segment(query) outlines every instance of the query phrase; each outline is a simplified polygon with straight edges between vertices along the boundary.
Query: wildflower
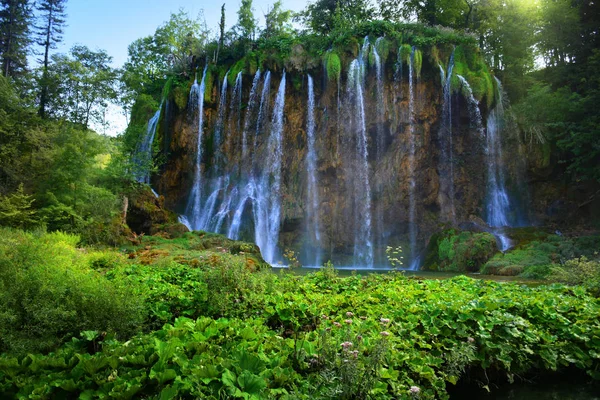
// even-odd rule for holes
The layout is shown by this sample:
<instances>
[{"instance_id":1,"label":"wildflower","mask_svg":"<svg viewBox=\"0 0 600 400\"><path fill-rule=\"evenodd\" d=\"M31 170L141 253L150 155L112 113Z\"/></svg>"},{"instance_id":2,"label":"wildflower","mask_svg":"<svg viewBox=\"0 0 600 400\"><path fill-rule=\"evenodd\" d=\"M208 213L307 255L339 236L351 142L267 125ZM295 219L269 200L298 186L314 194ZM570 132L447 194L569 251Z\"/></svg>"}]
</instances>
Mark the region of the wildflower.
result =
<instances>
[{"instance_id":1,"label":"wildflower","mask_svg":"<svg viewBox=\"0 0 600 400\"><path fill-rule=\"evenodd\" d=\"M380 332L381 335L385 337L389 336L390 334L390 333L386 331L384 331Z\"/></svg>"},{"instance_id":2,"label":"wildflower","mask_svg":"<svg viewBox=\"0 0 600 400\"><path fill-rule=\"evenodd\" d=\"M360 341L358 342L362 341L363 337L362 335L358 335L357 337L357 341Z\"/></svg>"},{"instance_id":3,"label":"wildflower","mask_svg":"<svg viewBox=\"0 0 600 400\"><path fill-rule=\"evenodd\" d=\"M471 337L468 337L467 340L468 343L474 343L475 341L475 339Z\"/></svg>"},{"instance_id":4,"label":"wildflower","mask_svg":"<svg viewBox=\"0 0 600 400\"><path fill-rule=\"evenodd\" d=\"M341 342L341 346L346 350L351 347L353 346L352 342L347 341L342 343Z\"/></svg>"},{"instance_id":5,"label":"wildflower","mask_svg":"<svg viewBox=\"0 0 600 400\"><path fill-rule=\"evenodd\" d=\"M352 324L353 321L350 319L346 319L344 322L347 324Z\"/></svg>"},{"instance_id":6,"label":"wildflower","mask_svg":"<svg viewBox=\"0 0 600 400\"><path fill-rule=\"evenodd\" d=\"M409 393L413 395L418 395L420 392L420 388L416 386L411 386L409 390Z\"/></svg>"},{"instance_id":7,"label":"wildflower","mask_svg":"<svg viewBox=\"0 0 600 400\"><path fill-rule=\"evenodd\" d=\"M385 325L388 324L389 324L390 320L391 319L385 318L381 318L380 321L380 323Z\"/></svg>"},{"instance_id":8,"label":"wildflower","mask_svg":"<svg viewBox=\"0 0 600 400\"><path fill-rule=\"evenodd\" d=\"M320 317L324 320L328 320L330 318L326 315L324 314Z\"/></svg>"},{"instance_id":9,"label":"wildflower","mask_svg":"<svg viewBox=\"0 0 600 400\"><path fill-rule=\"evenodd\" d=\"M353 317L354 315L354 313L350 312L346 312L346 316L349 317Z\"/></svg>"},{"instance_id":10,"label":"wildflower","mask_svg":"<svg viewBox=\"0 0 600 400\"><path fill-rule=\"evenodd\" d=\"M331 330L331 327L327 327L325 330L328 332L332 331Z\"/></svg>"},{"instance_id":11,"label":"wildflower","mask_svg":"<svg viewBox=\"0 0 600 400\"><path fill-rule=\"evenodd\" d=\"M357 350L355 350L349 353L355 358L359 357L358 356L359 351Z\"/></svg>"},{"instance_id":12,"label":"wildflower","mask_svg":"<svg viewBox=\"0 0 600 400\"><path fill-rule=\"evenodd\" d=\"M333 322L334 326L339 327L341 327L341 324L339 322L335 321Z\"/></svg>"},{"instance_id":13,"label":"wildflower","mask_svg":"<svg viewBox=\"0 0 600 400\"><path fill-rule=\"evenodd\" d=\"M366 320L367 318L367 316L360 316L359 318L362 320Z\"/></svg>"}]
</instances>

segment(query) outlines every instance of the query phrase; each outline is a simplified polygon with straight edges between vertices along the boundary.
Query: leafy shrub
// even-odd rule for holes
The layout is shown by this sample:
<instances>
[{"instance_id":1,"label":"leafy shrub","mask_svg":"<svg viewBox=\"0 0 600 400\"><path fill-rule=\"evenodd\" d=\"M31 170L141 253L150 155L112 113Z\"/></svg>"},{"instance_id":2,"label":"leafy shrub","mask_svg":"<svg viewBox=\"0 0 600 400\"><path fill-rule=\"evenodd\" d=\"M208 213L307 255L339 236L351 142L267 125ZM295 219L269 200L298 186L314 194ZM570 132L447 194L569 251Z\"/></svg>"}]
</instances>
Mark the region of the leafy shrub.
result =
<instances>
[{"instance_id":1,"label":"leafy shrub","mask_svg":"<svg viewBox=\"0 0 600 400\"><path fill-rule=\"evenodd\" d=\"M36 215L36 211L31 207L34 202L33 196L27 195L24 191L23 184L20 184L16 192L5 196L0 196L0 225L4 225L17 228L25 229L34 227L40 223Z\"/></svg>"},{"instance_id":2,"label":"leafy shrub","mask_svg":"<svg viewBox=\"0 0 600 400\"><path fill-rule=\"evenodd\" d=\"M600 297L600 262L596 260L589 260L585 257L569 260L560 266L556 266L552 268L548 277L551 280L564 283L571 285L583 285L589 289L596 297Z\"/></svg>"},{"instance_id":3,"label":"leafy shrub","mask_svg":"<svg viewBox=\"0 0 600 400\"><path fill-rule=\"evenodd\" d=\"M478 271L497 251L496 239L490 233L480 233L464 231L457 231L452 229L433 236L430 240L425 261L425 267L429 269L447 271Z\"/></svg>"},{"instance_id":4,"label":"leafy shrub","mask_svg":"<svg viewBox=\"0 0 600 400\"><path fill-rule=\"evenodd\" d=\"M330 51L325 54L324 61L327 73L328 80L334 80L334 79L339 81L341 73L341 62L339 57L334 51Z\"/></svg>"},{"instance_id":5,"label":"leafy shrub","mask_svg":"<svg viewBox=\"0 0 600 400\"><path fill-rule=\"evenodd\" d=\"M46 352L86 330L109 331L125 338L140 329L143 318L142 299L120 282L110 282L90 268L91 259L86 251L75 247L79 240L77 236L60 233L27 233L0 228L0 350L20 354L28 352Z\"/></svg>"}]
</instances>

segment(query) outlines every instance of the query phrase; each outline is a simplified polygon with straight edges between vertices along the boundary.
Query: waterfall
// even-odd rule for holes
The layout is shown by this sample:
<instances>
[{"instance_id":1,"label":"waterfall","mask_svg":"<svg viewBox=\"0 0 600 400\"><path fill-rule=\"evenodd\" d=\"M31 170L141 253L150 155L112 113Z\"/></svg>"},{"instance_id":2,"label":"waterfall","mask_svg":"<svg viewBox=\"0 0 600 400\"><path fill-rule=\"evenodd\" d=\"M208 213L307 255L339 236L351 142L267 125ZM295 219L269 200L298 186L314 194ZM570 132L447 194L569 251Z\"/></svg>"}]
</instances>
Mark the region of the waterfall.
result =
<instances>
[{"instance_id":1,"label":"waterfall","mask_svg":"<svg viewBox=\"0 0 600 400\"><path fill-rule=\"evenodd\" d=\"M355 235L354 246L354 264L363 266L372 267L374 259L372 233L371 192L369 179L368 148L364 99L364 81L366 69L365 64L365 56L369 46L368 37L366 37L359 57L351 62L348 73L348 96L351 107L353 133L356 141L356 157L354 169L354 191L353 195L355 204L354 214L355 220L354 231Z\"/></svg>"},{"instance_id":2,"label":"waterfall","mask_svg":"<svg viewBox=\"0 0 600 400\"><path fill-rule=\"evenodd\" d=\"M253 81L246 110L243 129L242 134L242 161L246 160L248 156L248 148L247 137L251 122L253 117L253 113L255 108L256 98L256 94L261 75L260 69L255 74Z\"/></svg>"},{"instance_id":3,"label":"waterfall","mask_svg":"<svg viewBox=\"0 0 600 400\"><path fill-rule=\"evenodd\" d=\"M456 75L460 81L462 85L463 92L468 102L470 116L471 118L471 122L474 123L478 133L483 137L484 132L481 113L479 109L479 103L475 98L473 94L472 90L469 84L464 77L460 75Z\"/></svg>"},{"instance_id":4,"label":"waterfall","mask_svg":"<svg viewBox=\"0 0 600 400\"><path fill-rule=\"evenodd\" d=\"M385 108L384 77L383 64L377 49L378 45L382 41L383 37L377 38L377 40L373 49L373 53L375 64L377 84L376 87L377 91L376 95L377 103L377 115L378 119L377 126L377 134L375 158L379 160L383 153L385 140L384 135L383 123L385 116Z\"/></svg>"},{"instance_id":5,"label":"waterfall","mask_svg":"<svg viewBox=\"0 0 600 400\"><path fill-rule=\"evenodd\" d=\"M150 184L150 173L146 167L151 163L153 155L152 152L152 147L157 129L162 107L162 103L152 118L149 119L147 126L146 132L141 143L140 144L134 158L134 162L137 166L145 169L145 172L138 172L137 181L141 183Z\"/></svg>"},{"instance_id":6,"label":"waterfall","mask_svg":"<svg viewBox=\"0 0 600 400\"><path fill-rule=\"evenodd\" d=\"M414 61L415 47L413 46L410 58L409 67L409 121L408 125L409 145L408 165L409 185L409 239L411 259L410 266L411 271L419 268L419 260L417 254L417 228L416 191L415 168L415 164L416 146L414 132L415 96L414 79Z\"/></svg>"},{"instance_id":7,"label":"waterfall","mask_svg":"<svg viewBox=\"0 0 600 400\"><path fill-rule=\"evenodd\" d=\"M225 189L228 185L228 180L225 180L225 184L223 186L223 177L218 177L215 182L213 189L207 200L200 217L197 229L207 231L211 231L212 229L211 224L219 195L223 190L225 186Z\"/></svg>"},{"instance_id":8,"label":"waterfall","mask_svg":"<svg viewBox=\"0 0 600 400\"><path fill-rule=\"evenodd\" d=\"M497 102L496 106L490 113L487 120L486 139L487 177L487 189L486 208L487 212L486 221L491 228L500 228L510 226L508 214L510 207L510 202L508 194L505 187L505 179L502 158L503 160L502 144L500 135L502 131L504 122L504 111L502 87L500 82L496 77L497 87ZM505 251L509 248L511 244L507 237L499 232L499 229L495 229L499 237L500 247L500 251Z\"/></svg>"},{"instance_id":9,"label":"waterfall","mask_svg":"<svg viewBox=\"0 0 600 400\"><path fill-rule=\"evenodd\" d=\"M233 218L227 235L229 239L235 240L239 240L241 226L243 213L245 207L248 201L253 201L255 197L255 185L254 180L255 179L251 178L249 183L247 184L234 212Z\"/></svg>"},{"instance_id":10,"label":"waterfall","mask_svg":"<svg viewBox=\"0 0 600 400\"><path fill-rule=\"evenodd\" d=\"M222 84L217 114L217 121L216 121L213 139L213 146L215 154L215 162L218 166L222 161L222 149L221 151L222 140L221 135L222 137L224 126L224 122L227 104L227 99L228 77L229 72L228 70L224 77Z\"/></svg>"},{"instance_id":11,"label":"waterfall","mask_svg":"<svg viewBox=\"0 0 600 400\"><path fill-rule=\"evenodd\" d=\"M256 128L254 140L253 145L253 153L255 153L257 145L257 141L258 137L262 132L265 127L264 121L265 117L268 114L269 104L270 84L271 74L267 69L265 76L261 93L261 98L259 106L259 109L256 121ZM254 168L255 158L253 158L253 166Z\"/></svg>"},{"instance_id":12,"label":"waterfall","mask_svg":"<svg viewBox=\"0 0 600 400\"><path fill-rule=\"evenodd\" d=\"M242 85L242 70L236 76L236 78L230 100L229 118L228 122L227 137L226 144L227 142L227 153L229 162L231 163L231 158L234 158L237 152L236 145L240 142L236 139L240 129L240 124Z\"/></svg>"},{"instance_id":13,"label":"waterfall","mask_svg":"<svg viewBox=\"0 0 600 400\"><path fill-rule=\"evenodd\" d=\"M308 97L307 134L307 154L306 158L307 176L307 231L310 239L314 241L313 252L314 250L314 265L321 265L320 244L321 238L319 220L319 206L316 165L317 161L317 157L315 149L315 120L314 111L315 103L313 81L312 75L308 75Z\"/></svg>"},{"instance_id":14,"label":"waterfall","mask_svg":"<svg viewBox=\"0 0 600 400\"><path fill-rule=\"evenodd\" d=\"M439 169L440 173L440 193L446 193L449 201L449 206L445 206L445 201L440 200L446 217L449 215L451 222L456 223L455 203L454 170L453 136L452 129L452 103L451 83L454 64L454 50L450 57L447 68L447 72L444 71L443 67L439 64L443 96L441 123L439 133L439 137L441 152Z\"/></svg>"},{"instance_id":15,"label":"waterfall","mask_svg":"<svg viewBox=\"0 0 600 400\"><path fill-rule=\"evenodd\" d=\"M195 172L193 184L189 197L185 215L193 229L199 229L199 220L201 209L201 200L202 170L201 165L202 161L203 137L204 100L205 82L207 67L205 65L200 85L195 82L191 89L190 98L195 95L198 113L198 129L195 165ZM193 100L191 104L195 107Z\"/></svg>"},{"instance_id":16,"label":"waterfall","mask_svg":"<svg viewBox=\"0 0 600 400\"><path fill-rule=\"evenodd\" d=\"M256 206L257 210L254 214L255 224L255 240L260 249L265 260L273 265L277 257L277 249L281 219L281 176L283 145L283 121L285 101L285 92L286 76L284 70L274 105L271 130L267 145L267 153L269 157L265 158L262 173L258 182Z\"/></svg>"}]
</instances>

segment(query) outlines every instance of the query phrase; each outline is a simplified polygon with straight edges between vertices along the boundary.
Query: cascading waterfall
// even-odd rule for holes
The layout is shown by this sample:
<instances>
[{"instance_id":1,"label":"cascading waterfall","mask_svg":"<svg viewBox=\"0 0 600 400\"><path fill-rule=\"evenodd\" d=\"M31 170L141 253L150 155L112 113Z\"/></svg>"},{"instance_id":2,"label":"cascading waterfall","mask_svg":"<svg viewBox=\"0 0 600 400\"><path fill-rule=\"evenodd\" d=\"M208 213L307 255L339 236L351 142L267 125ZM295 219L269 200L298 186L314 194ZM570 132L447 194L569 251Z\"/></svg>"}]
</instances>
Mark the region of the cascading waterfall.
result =
<instances>
[{"instance_id":1,"label":"cascading waterfall","mask_svg":"<svg viewBox=\"0 0 600 400\"><path fill-rule=\"evenodd\" d=\"M214 183L213 189L211 193L207 199L202 211L199 221L198 229L206 231L214 230L214 225L210 225L213 221L213 217L215 210L217 201L221 192L228 186L228 179L224 179L223 177L218 177Z\"/></svg>"},{"instance_id":2,"label":"cascading waterfall","mask_svg":"<svg viewBox=\"0 0 600 400\"><path fill-rule=\"evenodd\" d=\"M253 119L256 100L256 96L259 82L261 77L261 73L258 69L254 77L246 110L243 129L242 134L242 160L243 162L247 159L248 155L248 141L247 137L251 122Z\"/></svg>"},{"instance_id":3,"label":"cascading waterfall","mask_svg":"<svg viewBox=\"0 0 600 400\"><path fill-rule=\"evenodd\" d=\"M439 137L441 148L441 156L439 169L440 171L440 192L447 193L449 204L445 213L454 224L456 222L455 201L454 172L454 159L453 144L452 121L452 100L451 83L454 64L454 50L451 54L446 71L439 65L440 70L441 82L443 89L443 99L441 124L439 132ZM444 204L444 200L439 203Z\"/></svg>"},{"instance_id":4,"label":"cascading waterfall","mask_svg":"<svg viewBox=\"0 0 600 400\"><path fill-rule=\"evenodd\" d=\"M141 167L152 161L152 147L156 133L162 109L162 103L152 118L148 121L146 133L135 155L135 163ZM136 180L141 183L150 184L150 171L140 172Z\"/></svg>"},{"instance_id":5,"label":"cascading waterfall","mask_svg":"<svg viewBox=\"0 0 600 400\"><path fill-rule=\"evenodd\" d=\"M199 218L201 214L202 186L202 168L203 130L204 108L204 102L205 80L207 68L205 65L200 85L195 82L191 89L190 96L191 100L192 96L196 97L198 117L198 131L196 151L195 172L193 184L188 201L185 214L190 225L194 229L199 229ZM193 100L190 104L194 104Z\"/></svg>"},{"instance_id":6,"label":"cascading waterfall","mask_svg":"<svg viewBox=\"0 0 600 400\"><path fill-rule=\"evenodd\" d=\"M415 93L414 86L414 61L415 47L413 46L410 57L409 68L409 120L408 124L409 146L408 164L409 186L409 239L411 259L409 267L412 271L418 269L419 265L419 258L417 254L417 228L416 191L415 168L416 143L414 133Z\"/></svg>"},{"instance_id":7,"label":"cascading waterfall","mask_svg":"<svg viewBox=\"0 0 600 400\"><path fill-rule=\"evenodd\" d=\"M307 153L306 157L307 177L307 233L310 239L314 241L314 265L321 265L321 255L319 250L321 237L320 236L318 188L317 182L316 169L317 157L315 147L315 121L314 110L315 104L313 79L311 75L308 75L308 104L307 127Z\"/></svg>"},{"instance_id":8,"label":"cascading waterfall","mask_svg":"<svg viewBox=\"0 0 600 400\"><path fill-rule=\"evenodd\" d=\"M271 264L275 263L277 257L281 212L281 174L283 150L283 121L285 101L285 93L286 75L284 70L277 94L274 106L271 130L267 146L269 157L265 158L261 177L258 182L256 206L257 210L254 214L255 226L255 240L261 251L264 259Z\"/></svg>"},{"instance_id":9,"label":"cascading waterfall","mask_svg":"<svg viewBox=\"0 0 600 400\"><path fill-rule=\"evenodd\" d=\"M478 133L483 137L484 132L481 113L479 109L479 103L475 98L473 94L472 90L469 84L464 77L460 75L456 75L462 84L463 92L468 102L471 122L474 123Z\"/></svg>"},{"instance_id":10,"label":"cascading waterfall","mask_svg":"<svg viewBox=\"0 0 600 400\"><path fill-rule=\"evenodd\" d=\"M222 161L222 154L221 149L222 141L222 137L224 126L225 116L227 105L227 99L228 77L229 71L227 71L223 80L221 89L219 102L217 114L217 121L216 121L213 139L213 146L215 150L215 161L218 166Z\"/></svg>"},{"instance_id":11,"label":"cascading waterfall","mask_svg":"<svg viewBox=\"0 0 600 400\"><path fill-rule=\"evenodd\" d=\"M377 115L377 136L375 142L375 160L381 160L385 150L385 134L384 130L385 108L384 72L384 66L378 51L384 38L379 37L372 48L374 63L375 61L376 79L376 93ZM384 240L385 234L384 230L383 211L382 205L378 202L378 206L373 210L375 215L375 231L374 233L378 259L383 259L384 255L382 252L386 244ZM375 167L373 173L377 173Z\"/></svg>"},{"instance_id":12,"label":"cascading waterfall","mask_svg":"<svg viewBox=\"0 0 600 400\"><path fill-rule=\"evenodd\" d=\"M487 210L486 221L490 227L494 228L499 238L500 246L500 251L506 251L511 245L510 241L498 228L506 227L510 226L508 215L510 207L509 197L505 185L505 178L502 166L503 163L502 144L500 135L502 131L504 122L504 111L502 87L500 81L496 78L497 86L497 102L496 106L490 113L487 120L486 139L487 173L487 191L486 208Z\"/></svg>"},{"instance_id":13,"label":"cascading waterfall","mask_svg":"<svg viewBox=\"0 0 600 400\"><path fill-rule=\"evenodd\" d=\"M267 70L265 76L261 93L261 98L259 106L259 109L256 121L256 128L254 140L253 145L253 154L255 153L257 146L258 141L258 137L262 132L265 127L264 121L269 109L269 100L270 88L271 72ZM255 163L253 158L253 168Z\"/></svg>"},{"instance_id":14,"label":"cascading waterfall","mask_svg":"<svg viewBox=\"0 0 600 400\"><path fill-rule=\"evenodd\" d=\"M228 145L230 154L235 155L237 151L235 141L236 133L240 131L241 119L241 106L242 84L242 70L237 74L231 97L229 116L229 128L227 133L228 137Z\"/></svg>"},{"instance_id":15,"label":"cascading waterfall","mask_svg":"<svg viewBox=\"0 0 600 400\"><path fill-rule=\"evenodd\" d=\"M351 132L355 135L356 145L356 162L354 166L355 175L354 180L355 226L354 255L354 264L369 267L373 266L374 257L372 231L371 191L369 177L368 153L364 96L364 82L366 70L365 59L369 46L368 36L366 37L359 57L351 62L348 73L348 96L352 111L353 119Z\"/></svg>"}]
</instances>

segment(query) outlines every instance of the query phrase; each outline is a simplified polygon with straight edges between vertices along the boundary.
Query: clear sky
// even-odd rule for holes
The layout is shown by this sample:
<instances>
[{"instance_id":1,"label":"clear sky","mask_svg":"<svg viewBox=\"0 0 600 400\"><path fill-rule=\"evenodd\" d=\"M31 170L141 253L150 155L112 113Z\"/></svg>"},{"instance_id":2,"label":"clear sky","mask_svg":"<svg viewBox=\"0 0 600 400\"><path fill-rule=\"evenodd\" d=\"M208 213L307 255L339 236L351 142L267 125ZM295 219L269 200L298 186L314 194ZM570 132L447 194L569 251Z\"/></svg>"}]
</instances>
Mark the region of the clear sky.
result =
<instances>
[{"instance_id":1,"label":"clear sky","mask_svg":"<svg viewBox=\"0 0 600 400\"><path fill-rule=\"evenodd\" d=\"M194 17L203 11L208 26L213 32L217 32L221 5L225 2L226 12L226 23L229 29L237 20L237 12L241 0L81 0L68 0L66 8L67 16L67 26L64 30L64 40L56 52L67 52L73 44L83 44L95 50L104 49L113 57L115 66L121 66L127 58L127 48L129 44L138 38L153 34L157 27L170 18L170 14L182 9ZM263 23L263 15L276 0L253 0L253 6L256 17ZM307 0L282 0L284 8L300 12L307 4Z\"/></svg>"},{"instance_id":2,"label":"clear sky","mask_svg":"<svg viewBox=\"0 0 600 400\"><path fill-rule=\"evenodd\" d=\"M202 11L208 27L216 34L220 17L221 4L225 3L227 30L237 22L237 14L241 1L236 0L68 0L66 6L67 19L62 42L54 52L67 53L74 44L86 45L93 50L104 49L113 59L113 66L120 67L127 60L127 46L138 38L153 34L157 28L170 18L170 14L182 9L192 17L197 17ZM111 126L106 130L100 127L94 127L97 131L113 136L123 132L126 127L126 117L119 107L110 105L106 117ZM259 19L259 25L264 25L264 15L276 0L253 0L254 15ZM298 11L305 8L308 0L282 0L283 8Z\"/></svg>"}]
</instances>

